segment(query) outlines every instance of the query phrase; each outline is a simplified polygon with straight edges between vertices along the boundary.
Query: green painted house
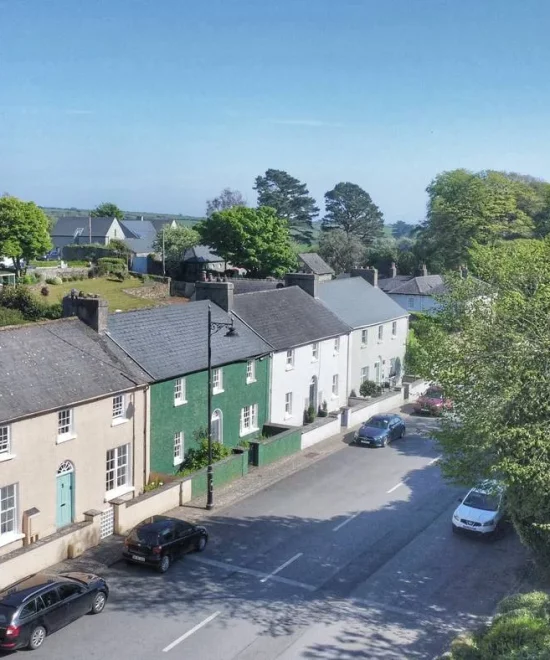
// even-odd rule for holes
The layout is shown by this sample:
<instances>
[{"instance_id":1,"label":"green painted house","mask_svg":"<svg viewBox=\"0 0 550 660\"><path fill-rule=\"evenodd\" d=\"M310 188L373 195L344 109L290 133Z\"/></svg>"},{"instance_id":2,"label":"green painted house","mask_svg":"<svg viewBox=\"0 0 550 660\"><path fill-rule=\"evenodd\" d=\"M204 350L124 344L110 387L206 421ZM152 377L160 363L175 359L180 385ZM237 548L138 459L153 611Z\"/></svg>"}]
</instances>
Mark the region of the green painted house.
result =
<instances>
[{"instance_id":1,"label":"green painted house","mask_svg":"<svg viewBox=\"0 0 550 660\"><path fill-rule=\"evenodd\" d=\"M232 448L258 436L269 415L270 359L271 347L244 323L206 300L109 315L107 334L151 376L150 397L150 472L171 473L177 472L189 449L198 445L198 435L207 429L207 397L208 375L207 367L208 307L210 303L213 322L233 323L235 332L229 336L225 327L212 335L212 438Z\"/></svg>"}]
</instances>

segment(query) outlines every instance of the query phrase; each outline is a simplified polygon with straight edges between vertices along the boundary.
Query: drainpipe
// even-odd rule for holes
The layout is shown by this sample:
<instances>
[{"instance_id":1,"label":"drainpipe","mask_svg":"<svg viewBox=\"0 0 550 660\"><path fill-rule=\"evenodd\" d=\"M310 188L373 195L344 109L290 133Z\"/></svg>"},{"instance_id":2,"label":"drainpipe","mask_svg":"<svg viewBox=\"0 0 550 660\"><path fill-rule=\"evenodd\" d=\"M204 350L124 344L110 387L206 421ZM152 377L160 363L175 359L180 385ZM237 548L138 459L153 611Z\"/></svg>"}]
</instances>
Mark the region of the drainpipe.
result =
<instances>
[{"instance_id":1,"label":"drainpipe","mask_svg":"<svg viewBox=\"0 0 550 660\"><path fill-rule=\"evenodd\" d=\"M135 489L136 472L136 408L136 394L135 390L132 394L132 403L133 407L132 424L132 432L133 436L132 441L132 482ZM135 490L134 491L134 496L136 496Z\"/></svg>"},{"instance_id":2,"label":"drainpipe","mask_svg":"<svg viewBox=\"0 0 550 660\"><path fill-rule=\"evenodd\" d=\"M147 485L148 477L147 470L148 460L147 443L148 421L148 408L147 401L149 390L148 384L143 391L144 393L144 412L143 416L144 420L143 439L143 486Z\"/></svg>"}]
</instances>

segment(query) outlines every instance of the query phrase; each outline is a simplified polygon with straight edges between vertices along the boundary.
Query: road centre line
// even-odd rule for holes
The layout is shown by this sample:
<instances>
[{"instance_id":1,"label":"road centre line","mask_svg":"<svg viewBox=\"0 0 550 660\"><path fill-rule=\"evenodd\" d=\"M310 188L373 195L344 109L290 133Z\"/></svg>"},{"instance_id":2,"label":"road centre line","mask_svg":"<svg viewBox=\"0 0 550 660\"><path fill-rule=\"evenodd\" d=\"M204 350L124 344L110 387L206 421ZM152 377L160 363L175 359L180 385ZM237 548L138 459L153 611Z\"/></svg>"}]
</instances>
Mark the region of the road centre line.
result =
<instances>
[{"instance_id":1,"label":"road centre line","mask_svg":"<svg viewBox=\"0 0 550 660\"><path fill-rule=\"evenodd\" d=\"M359 515L360 515L361 511L359 511L354 514L346 519L342 522L335 526L332 531L335 532L339 531L339 530L354 519Z\"/></svg>"},{"instance_id":2,"label":"road centre line","mask_svg":"<svg viewBox=\"0 0 550 660\"><path fill-rule=\"evenodd\" d=\"M260 582L264 583L271 578L288 566L301 557L303 553L300 552L287 561L277 568L271 573L260 580Z\"/></svg>"},{"instance_id":3,"label":"road centre line","mask_svg":"<svg viewBox=\"0 0 550 660\"><path fill-rule=\"evenodd\" d=\"M387 494L391 494L392 493L400 487L404 485L404 482L399 482L398 484L393 487L389 490L388 489Z\"/></svg>"},{"instance_id":4,"label":"road centre line","mask_svg":"<svg viewBox=\"0 0 550 660\"><path fill-rule=\"evenodd\" d=\"M196 632L205 626L221 614L221 611L217 611L211 615L185 633L163 649L163 652L166 653L172 650L176 646L182 642Z\"/></svg>"},{"instance_id":5,"label":"road centre line","mask_svg":"<svg viewBox=\"0 0 550 660\"><path fill-rule=\"evenodd\" d=\"M252 569L238 566L201 556L191 555L186 557L186 561L194 561L198 563L217 568L230 572L240 573L246 575L262 578L266 576L265 573ZM271 580L283 584L296 587L313 592L317 590L317 587L304 583L276 575L272 575Z\"/></svg>"}]
</instances>

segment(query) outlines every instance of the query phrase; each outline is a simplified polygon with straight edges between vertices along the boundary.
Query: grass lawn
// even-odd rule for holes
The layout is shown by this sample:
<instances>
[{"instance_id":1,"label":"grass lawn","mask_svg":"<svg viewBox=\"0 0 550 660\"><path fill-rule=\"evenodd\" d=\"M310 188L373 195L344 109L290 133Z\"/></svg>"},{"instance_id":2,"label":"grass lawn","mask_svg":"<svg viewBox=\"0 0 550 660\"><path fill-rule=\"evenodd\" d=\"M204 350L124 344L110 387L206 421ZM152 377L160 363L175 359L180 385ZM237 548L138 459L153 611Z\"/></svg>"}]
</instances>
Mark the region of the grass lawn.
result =
<instances>
[{"instance_id":1,"label":"grass lawn","mask_svg":"<svg viewBox=\"0 0 550 660\"><path fill-rule=\"evenodd\" d=\"M146 299L124 293L123 289L141 288L145 285L138 279L133 277L122 282L105 278L97 278L73 282L69 282L58 285L47 285L50 292L48 299L49 303L59 301L73 289L87 293L97 294L108 301L108 305L111 312L119 309L123 311L153 306L161 302L157 299ZM43 285L37 287L38 293Z\"/></svg>"}]
</instances>

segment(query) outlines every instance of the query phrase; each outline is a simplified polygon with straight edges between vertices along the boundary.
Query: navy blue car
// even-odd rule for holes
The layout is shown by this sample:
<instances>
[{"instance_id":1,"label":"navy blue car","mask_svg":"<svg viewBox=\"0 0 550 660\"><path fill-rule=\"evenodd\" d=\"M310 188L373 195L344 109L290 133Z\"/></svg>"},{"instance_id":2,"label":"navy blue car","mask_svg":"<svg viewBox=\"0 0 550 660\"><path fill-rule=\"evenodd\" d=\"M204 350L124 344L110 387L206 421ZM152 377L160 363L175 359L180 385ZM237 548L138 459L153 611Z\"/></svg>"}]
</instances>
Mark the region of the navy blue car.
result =
<instances>
[{"instance_id":1,"label":"navy blue car","mask_svg":"<svg viewBox=\"0 0 550 660\"><path fill-rule=\"evenodd\" d=\"M363 424L359 430L355 433L354 440L356 444L378 447L384 447L388 443L396 439L404 437L406 430L405 422L399 415L393 414L379 414L372 417Z\"/></svg>"}]
</instances>

